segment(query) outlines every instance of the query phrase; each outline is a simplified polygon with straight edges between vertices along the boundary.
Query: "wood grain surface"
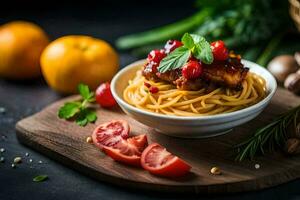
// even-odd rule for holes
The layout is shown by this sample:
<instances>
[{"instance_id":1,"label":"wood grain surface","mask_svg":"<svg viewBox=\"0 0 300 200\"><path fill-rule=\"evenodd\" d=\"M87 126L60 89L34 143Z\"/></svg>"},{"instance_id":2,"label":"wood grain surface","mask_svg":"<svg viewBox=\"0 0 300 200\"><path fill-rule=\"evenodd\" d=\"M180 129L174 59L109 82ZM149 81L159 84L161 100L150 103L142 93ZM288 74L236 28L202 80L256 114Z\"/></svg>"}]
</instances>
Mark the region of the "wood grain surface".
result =
<instances>
[{"instance_id":1,"label":"wood grain surface","mask_svg":"<svg viewBox=\"0 0 300 200\"><path fill-rule=\"evenodd\" d=\"M154 129L146 126L134 120L127 116L118 108L111 110L97 108L98 119L96 124L90 124L85 127L79 127L73 122L62 120L57 117L57 113L58 109L64 102L78 97L70 97L54 103L35 115L31 116L20 121L16 124L17 136L20 142L33 148L66 165L98 180L111 183L125 187L138 188L149 190L172 192L217 193L230 193L262 189L280 184L296 179L300 177L300 156L289 157L280 152L275 153L264 157L259 157L253 161L246 161L239 163L234 161L234 153L232 146L250 135L255 129L272 121L275 116L300 103L300 98L295 96L279 87L271 103L261 115L248 123L238 127L226 135L204 139L183 139L175 138L163 135L154 131ZM128 121L131 127L131 135L146 133L150 142L157 142L164 146L171 152L185 159L192 167L191 173L182 178L176 179L161 178L150 174L146 171L139 168L131 167L118 163L106 156L94 146L85 141L86 137L91 135L92 131L97 125L113 119L124 119ZM222 175L214 175L210 174L210 169L215 166L219 166L222 171ZM256 169L254 164L259 164L260 168Z\"/></svg>"}]
</instances>

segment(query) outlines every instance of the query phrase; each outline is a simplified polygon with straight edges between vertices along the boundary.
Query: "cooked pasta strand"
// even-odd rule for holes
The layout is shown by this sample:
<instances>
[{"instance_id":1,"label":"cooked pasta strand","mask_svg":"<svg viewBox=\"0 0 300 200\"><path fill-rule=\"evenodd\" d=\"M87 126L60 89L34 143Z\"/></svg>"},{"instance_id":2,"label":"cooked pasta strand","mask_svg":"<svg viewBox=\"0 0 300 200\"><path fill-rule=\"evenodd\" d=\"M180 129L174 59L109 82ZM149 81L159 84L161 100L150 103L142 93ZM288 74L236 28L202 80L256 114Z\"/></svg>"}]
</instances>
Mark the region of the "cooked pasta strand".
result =
<instances>
[{"instance_id":1,"label":"cooked pasta strand","mask_svg":"<svg viewBox=\"0 0 300 200\"><path fill-rule=\"evenodd\" d=\"M142 75L140 71L138 71L135 78L129 81L129 85L125 89L123 95L124 100L135 107L154 112L168 115L187 116L201 116L232 112L254 104L262 100L266 95L266 83L263 78L256 74L249 72L242 84L243 88L242 90L238 91L228 88L219 88L207 93L205 87L197 91L186 91L177 89L174 85L164 82L156 82L147 80ZM144 81L148 83L159 88L159 92L155 94L151 94L148 88L144 85Z\"/></svg>"}]
</instances>

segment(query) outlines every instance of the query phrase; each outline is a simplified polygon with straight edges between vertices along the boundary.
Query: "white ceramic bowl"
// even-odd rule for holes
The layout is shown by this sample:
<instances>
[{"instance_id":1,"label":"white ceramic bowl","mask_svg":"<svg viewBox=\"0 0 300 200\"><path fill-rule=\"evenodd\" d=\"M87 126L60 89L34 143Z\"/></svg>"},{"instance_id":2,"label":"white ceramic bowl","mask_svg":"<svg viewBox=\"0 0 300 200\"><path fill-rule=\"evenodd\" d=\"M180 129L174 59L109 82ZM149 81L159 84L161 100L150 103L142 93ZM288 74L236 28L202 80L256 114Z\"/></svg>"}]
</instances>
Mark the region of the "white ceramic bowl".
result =
<instances>
[{"instance_id":1,"label":"white ceramic bowl","mask_svg":"<svg viewBox=\"0 0 300 200\"><path fill-rule=\"evenodd\" d=\"M250 61L242 60L243 64L250 69L250 71L258 74L266 80L267 96L261 101L247 108L229 113L206 116L196 116L189 117L175 116L171 116L145 111L131 105L124 101L123 96L123 92L128 84L128 81L134 77L136 73L146 61L144 60L140 60L129 65L124 68L115 75L111 83L111 90L113 95L117 102L124 112L136 120L148 126L153 128L162 133L172 136L187 138L193 138L210 137L226 133L233 128L249 121L259 115L268 104L276 91L277 85L275 78L264 68Z\"/></svg>"}]
</instances>

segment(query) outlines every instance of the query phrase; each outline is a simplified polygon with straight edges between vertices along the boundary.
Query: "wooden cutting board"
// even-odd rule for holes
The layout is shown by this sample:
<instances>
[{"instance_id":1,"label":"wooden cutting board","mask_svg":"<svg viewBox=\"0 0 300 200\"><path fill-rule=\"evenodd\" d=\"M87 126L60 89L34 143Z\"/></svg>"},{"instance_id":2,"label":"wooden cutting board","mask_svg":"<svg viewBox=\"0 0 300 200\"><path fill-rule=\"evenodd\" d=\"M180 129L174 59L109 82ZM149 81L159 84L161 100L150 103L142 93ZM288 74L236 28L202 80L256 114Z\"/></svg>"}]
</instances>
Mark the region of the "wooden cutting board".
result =
<instances>
[{"instance_id":1,"label":"wooden cutting board","mask_svg":"<svg viewBox=\"0 0 300 200\"><path fill-rule=\"evenodd\" d=\"M16 124L17 136L20 142L33 148L66 165L96 179L125 187L138 188L150 190L174 192L215 193L227 193L256 190L277 185L300 177L300 156L288 157L278 151L278 153L258 158L254 161L247 161L240 163L234 161L234 153L232 146L238 142L246 138L255 129L270 122L278 114L300 103L300 98L282 89L279 88L271 103L263 113L255 119L248 123L236 128L231 132L225 135L212 138L202 139L182 139L166 136L156 132L153 128L145 126L127 116L118 108L112 110L98 109L98 121L85 127L79 127L75 123L59 119L57 115L58 108L66 101L77 97L70 97L54 103L35 115L31 116L20 121ZM185 159L192 167L191 173L184 177L174 180L155 176L139 168L130 167L116 162L103 154L95 147L91 144L86 143L85 138L91 134L96 125L106 122L113 119L124 119L128 121L132 129L131 133L134 135L146 133L150 142L157 142L166 147L171 152ZM222 171L222 175L214 175L210 174L210 169L214 166L219 166ZM259 170L254 167L256 163L260 165Z\"/></svg>"}]
</instances>

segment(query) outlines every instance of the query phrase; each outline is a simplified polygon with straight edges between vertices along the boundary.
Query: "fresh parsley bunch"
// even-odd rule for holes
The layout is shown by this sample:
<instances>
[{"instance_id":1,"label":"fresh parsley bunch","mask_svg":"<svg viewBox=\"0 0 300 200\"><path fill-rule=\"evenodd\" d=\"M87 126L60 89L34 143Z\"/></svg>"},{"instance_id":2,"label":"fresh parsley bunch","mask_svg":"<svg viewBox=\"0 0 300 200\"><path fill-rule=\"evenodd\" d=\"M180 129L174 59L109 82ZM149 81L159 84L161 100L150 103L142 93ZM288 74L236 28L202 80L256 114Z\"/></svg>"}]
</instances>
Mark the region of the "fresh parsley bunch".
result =
<instances>
[{"instance_id":1,"label":"fresh parsley bunch","mask_svg":"<svg viewBox=\"0 0 300 200\"><path fill-rule=\"evenodd\" d=\"M172 52L160 62L158 69L159 73L163 73L167 71L172 70L179 68L180 68L187 62L191 55L198 59L202 62L206 64L211 64L213 61L213 56L212 51L210 47L210 43L206 41L206 39L200 35L185 33L182 38L181 41L184 45L176 49Z\"/></svg>"},{"instance_id":2,"label":"fresh parsley bunch","mask_svg":"<svg viewBox=\"0 0 300 200\"><path fill-rule=\"evenodd\" d=\"M91 92L88 86L83 84L79 84L78 86L78 90L82 98L81 100L77 101L67 102L60 108L58 112L58 116L59 118L68 119L74 118L77 124L81 126L86 126L88 122L92 123L96 121L97 117L96 112L89 108L88 109L88 104L94 102L95 102L95 96L94 92Z\"/></svg>"}]
</instances>

